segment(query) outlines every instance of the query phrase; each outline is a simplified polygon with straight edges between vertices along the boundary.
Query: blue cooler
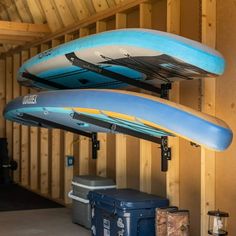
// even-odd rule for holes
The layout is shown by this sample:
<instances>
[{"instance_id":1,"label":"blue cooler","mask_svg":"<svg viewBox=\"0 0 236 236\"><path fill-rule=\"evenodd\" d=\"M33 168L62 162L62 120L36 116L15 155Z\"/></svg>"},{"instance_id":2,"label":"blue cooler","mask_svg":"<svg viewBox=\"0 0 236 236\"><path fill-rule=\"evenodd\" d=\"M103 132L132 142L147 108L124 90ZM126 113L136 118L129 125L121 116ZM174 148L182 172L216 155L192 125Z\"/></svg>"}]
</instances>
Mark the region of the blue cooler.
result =
<instances>
[{"instance_id":1,"label":"blue cooler","mask_svg":"<svg viewBox=\"0 0 236 236\"><path fill-rule=\"evenodd\" d=\"M135 190L127 189L108 189L106 190L99 190L93 191L88 194L88 198L90 202L92 210L92 228L91 228L93 236L139 236L155 236L155 209L161 207L167 207L169 203L168 199L163 198L152 195Z\"/></svg>"}]
</instances>

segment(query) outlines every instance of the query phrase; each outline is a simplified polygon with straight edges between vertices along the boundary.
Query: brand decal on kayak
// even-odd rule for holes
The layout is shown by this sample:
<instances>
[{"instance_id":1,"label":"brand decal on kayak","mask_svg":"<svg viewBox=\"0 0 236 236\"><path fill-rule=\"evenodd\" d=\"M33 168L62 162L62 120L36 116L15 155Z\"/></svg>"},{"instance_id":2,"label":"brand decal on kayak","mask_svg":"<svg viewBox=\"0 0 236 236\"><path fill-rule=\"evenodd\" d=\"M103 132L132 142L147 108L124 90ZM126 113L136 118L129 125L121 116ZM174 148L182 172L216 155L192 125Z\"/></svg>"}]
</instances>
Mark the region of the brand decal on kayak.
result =
<instances>
[{"instance_id":1,"label":"brand decal on kayak","mask_svg":"<svg viewBox=\"0 0 236 236\"><path fill-rule=\"evenodd\" d=\"M36 104L37 104L37 97L39 96L35 95L26 95L28 96L24 96L22 103L23 105Z\"/></svg>"}]
</instances>

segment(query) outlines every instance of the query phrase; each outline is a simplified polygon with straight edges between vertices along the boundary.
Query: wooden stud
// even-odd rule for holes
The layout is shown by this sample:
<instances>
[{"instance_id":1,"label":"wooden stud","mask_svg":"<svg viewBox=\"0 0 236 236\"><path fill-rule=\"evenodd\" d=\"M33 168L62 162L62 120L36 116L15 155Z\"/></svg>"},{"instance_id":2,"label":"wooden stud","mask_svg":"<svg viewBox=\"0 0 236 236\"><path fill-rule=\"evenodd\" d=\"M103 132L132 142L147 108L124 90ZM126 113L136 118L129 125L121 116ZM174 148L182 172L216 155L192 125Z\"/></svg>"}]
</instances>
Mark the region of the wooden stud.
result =
<instances>
[{"instance_id":1,"label":"wooden stud","mask_svg":"<svg viewBox=\"0 0 236 236\"><path fill-rule=\"evenodd\" d=\"M149 3L141 3L140 6L140 28L151 28L152 26L152 9L151 11L152 5Z\"/></svg>"},{"instance_id":2,"label":"wooden stud","mask_svg":"<svg viewBox=\"0 0 236 236\"><path fill-rule=\"evenodd\" d=\"M119 29L126 28L127 24L127 14L123 13L117 13L116 16L116 29Z\"/></svg>"},{"instance_id":3,"label":"wooden stud","mask_svg":"<svg viewBox=\"0 0 236 236\"><path fill-rule=\"evenodd\" d=\"M64 132L64 154L62 160L63 160L64 174L64 200L66 204L67 204L71 203L71 199L68 196L68 194L71 188L71 183L73 176L73 166L67 166L66 159L67 156L74 156L74 134L69 132ZM64 41L67 42L73 40L73 35L67 34L64 37Z\"/></svg>"},{"instance_id":4,"label":"wooden stud","mask_svg":"<svg viewBox=\"0 0 236 236\"><path fill-rule=\"evenodd\" d=\"M117 188L126 188L127 186L127 151L126 153L127 147L127 140L126 135L122 134L117 134L116 137L116 180Z\"/></svg>"},{"instance_id":5,"label":"wooden stud","mask_svg":"<svg viewBox=\"0 0 236 236\"><path fill-rule=\"evenodd\" d=\"M89 29L87 28L81 28L79 32L79 36L82 37L88 36L89 34Z\"/></svg>"},{"instance_id":6,"label":"wooden stud","mask_svg":"<svg viewBox=\"0 0 236 236\"><path fill-rule=\"evenodd\" d=\"M27 126L22 125L21 128L21 184L24 186L28 186L29 184L29 170L30 166L29 153L29 127ZM23 64L29 57L29 52L27 51L22 51L21 54L21 64ZM22 86L21 89L21 95L26 95L29 93L29 89L27 88Z\"/></svg>"},{"instance_id":7,"label":"wooden stud","mask_svg":"<svg viewBox=\"0 0 236 236\"><path fill-rule=\"evenodd\" d=\"M18 169L13 172L13 176L14 182L19 183L20 181L20 171L21 167L20 158L21 154L20 137L20 126L18 123L14 122L13 125L13 158L18 164ZM20 96L20 88L19 84L17 80L17 76L18 70L20 66L20 54L14 54L13 57L13 98L16 98Z\"/></svg>"},{"instance_id":8,"label":"wooden stud","mask_svg":"<svg viewBox=\"0 0 236 236\"><path fill-rule=\"evenodd\" d=\"M151 189L152 185L151 186L152 170L152 147L151 142L144 140L141 139L140 142L140 191L151 193Z\"/></svg>"},{"instance_id":9,"label":"wooden stud","mask_svg":"<svg viewBox=\"0 0 236 236\"><path fill-rule=\"evenodd\" d=\"M12 57L7 57L6 60L6 83L5 81L6 89L6 103L8 103L12 100L13 96L12 90L13 86L13 64ZM13 123L10 121L6 121L6 136L8 144L8 153L11 158L12 158L13 151L12 148L12 141L13 135L12 137L13 127Z\"/></svg>"},{"instance_id":10,"label":"wooden stud","mask_svg":"<svg viewBox=\"0 0 236 236\"><path fill-rule=\"evenodd\" d=\"M216 152L208 150L202 147L201 150L201 235L204 236L206 235L208 224L207 211L215 209L215 192L216 188L215 179L215 162ZM215 49L216 43L216 0L209 1L205 0L202 0L202 42ZM202 102L202 111L208 114L215 116L216 104L216 78L212 78L207 80L203 80L202 83L203 87L202 88L203 95Z\"/></svg>"},{"instance_id":11,"label":"wooden stud","mask_svg":"<svg viewBox=\"0 0 236 236\"><path fill-rule=\"evenodd\" d=\"M104 21L97 21L96 24L96 31L97 33L101 32L106 31L106 22Z\"/></svg>"},{"instance_id":12,"label":"wooden stud","mask_svg":"<svg viewBox=\"0 0 236 236\"><path fill-rule=\"evenodd\" d=\"M180 153L179 146L179 142L180 142L178 137L169 137L168 139L169 145L171 148L171 153L172 157L171 161L168 162L169 168L168 166L169 169L166 176L167 191L167 195L172 205L174 205L179 206L180 196L180 188L179 163L179 157ZM177 82L172 84L172 88L170 94L170 100L174 102L179 103L179 82Z\"/></svg>"},{"instance_id":13,"label":"wooden stud","mask_svg":"<svg viewBox=\"0 0 236 236\"><path fill-rule=\"evenodd\" d=\"M40 128L40 157L39 155L40 161L40 190L42 194L47 195L49 192L49 130L46 128ZM40 44L40 51L42 52L48 49L50 47L46 44L42 44L41 46Z\"/></svg>"},{"instance_id":14,"label":"wooden stud","mask_svg":"<svg viewBox=\"0 0 236 236\"><path fill-rule=\"evenodd\" d=\"M151 193L151 181L152 177L151 173L152 153L152 146L150 142L140 139L140 189L141 191ZM150 3L141 3L139 7L139 24L141 28L151 28L152 21L151 20L152 17L151 12L151 7L152 7Z\"/></svg>"},{"instance_id":15,"label":"wooden stud","mask_svg":"<svg viewBox=\"0 0 236 236\"><path fill-rule=\"evenodd\" d=\"M1 73L0 80L0 137L6 137L6 129L5 125L6 123L4 118L2 114L3 114L3 110L5 106L6 100L6 93L5 89L6 79L6 60L1 59L0 62L0 75Z\"/></svg>"},{"instance_id":16,"label":"wooden stud","mask_svg":"<svg viewBox=\"0 0 236 236\"><path fill-rule=\"evenodd\" d=\"M39 169L38 165L39 161L39 128L35 127L30 127L30 187L32 190L36 190L40 187L38 185L39 179L38 181ZM39 50L35 47L31 48L30 49L30 57L32 57L36 55L38 51ZM30 93L35 93L38 92L33 89L30 89Z\"/></svg>"},{"instance_id":17,"label":"wooden stud","mask_svg":"<svg viewBox=\"0 0 236 236\"><path fill-rule=\"evenodd\" d=\"M98 139L100 142L100 150L98 152L97 163L97 175L100 176L106 177L107 173L107 143L106 138L107 140L107 134L103 133L98 133Z\"/></svg>"},{"instance_id":18,"label":"wooden stud","mask_svg":"<svg viewBox=\"0 0 236 236\"><path fill-rule=\"evenodd\" d=\"M71 183L73 176L73 166L67 166L66 160L67 156L73 156L74 154L73 146L74 140L74 138L73 133L67 132L65 132L64 135L64 167L64 198L65 204L67 204L71 203L71 200L68 196L68 194L71 189Z\"/></svg>"},{"instance_id":19,"label":"wooden stud","mask_svg":"<svg viewBox=\"0 0 236 236\"><path fill-rule=\"evenodd\" d=\"M108 134L103 133L99 133L98 135L98 139L100 142L100 150L98 151L97 166L97 175L106 177L107 172L107 150L106 146L107 142L106 143L107 135ZM96 33L102 32L106 30L106 22L104 21L97 21L96 24Z\"/></svg>"},{"instance_id":20,"label":"wooden stud","mask_svg":"<svg viewBox=\"0 0 236 236\"><path fill-rule=\"evenodd\" d=\"M90 142L89 138L82 136L80 136L79 139L79 174L82 175L88 175L89 173L89 168L90 154L89 149L90 147L89 142Z\"/></svg>"},{"instance_id":21,"label":"wooden stud","mask_svg":"<svg viewBox=\"0 0 236 236\"><path fill-rule=\"evenodd\" d=\"M61 148L60 144L61 138L61 131L58 129L53 129L52 132L52 153L51 162L52 160L51 167L51 197L55 199L59 198L60 196L60 166L61 152L60 154Z\"/></svg>"},{"instance_id":22,"label":"wooden stud","mask_svg":"<svg viewBox=\"0 0 236 236\"><path fill-rule=\"evenodd\" d=\"M58 199L60 196L60 166L61 152L60 154L61 148L61 142L60 144L61 138L61 131L58 129L52 129L51 134L51 178L51 197L55 199ZM60 41L55 39L51 41L51 44L52 48L58 46L60 43Z\"/></svg>"},{"instance_id":23,"label":"wooden stud","mask_svg":"<svg viewBox=\"0 0 236 236\"><path fill-rule=\"evenodd\" d=\"M116 180L117 188L126 188L127 186L127 151L126 153L127 147L127 140L126 135L121 134L117 134L115 138L116 138ZM126 28L127 24L127 15L124 13L117 13L115 16L115 25L116 29Z\"/></svg>"},{"instance_id":24,"label":"wooden stud","mask_svg":"<svg viewBox=\"0 0 236 236\"><path fill-rule=\"evenodd\" d=\"M167 180L167 195L169 199L171 204L174 205L179 206L179 202L180 193L179 186L180 182L179 177L180 179L179 172L179 138L175 137L174 138L170 137L168 139L169 141L169 145L172 149L172 159L169 163L169 171L168 171L166 176ZM178 34L180 33L180 0L168 0L167 3L167 31L171 33ZM174 102L179 103L180 98L179 97L180 92L179 91L179 82L175 82L174 84L173 82L172 88L170 94L170 100Z\"/></svg>"}]
</instances>

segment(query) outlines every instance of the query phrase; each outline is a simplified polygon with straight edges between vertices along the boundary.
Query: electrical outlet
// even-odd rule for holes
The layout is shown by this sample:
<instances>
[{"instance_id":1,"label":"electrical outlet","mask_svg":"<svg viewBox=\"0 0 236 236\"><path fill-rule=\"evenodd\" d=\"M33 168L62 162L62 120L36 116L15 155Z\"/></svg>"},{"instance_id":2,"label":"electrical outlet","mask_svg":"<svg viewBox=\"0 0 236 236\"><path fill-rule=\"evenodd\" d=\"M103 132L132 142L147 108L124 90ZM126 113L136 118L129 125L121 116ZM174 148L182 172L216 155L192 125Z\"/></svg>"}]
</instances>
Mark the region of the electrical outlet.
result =
<instances>
[{"instance_id":1,"label":"electrical outlet","mask_svg":"<svg viewBox=\"0 0 236 236\"><path fill-rule=\"evenodd\" d=\"M74 165L74 157L72 156L66 156L66 161L67 159L66 163L68 167L69 167Z\"/></svg>"}]
</instances>

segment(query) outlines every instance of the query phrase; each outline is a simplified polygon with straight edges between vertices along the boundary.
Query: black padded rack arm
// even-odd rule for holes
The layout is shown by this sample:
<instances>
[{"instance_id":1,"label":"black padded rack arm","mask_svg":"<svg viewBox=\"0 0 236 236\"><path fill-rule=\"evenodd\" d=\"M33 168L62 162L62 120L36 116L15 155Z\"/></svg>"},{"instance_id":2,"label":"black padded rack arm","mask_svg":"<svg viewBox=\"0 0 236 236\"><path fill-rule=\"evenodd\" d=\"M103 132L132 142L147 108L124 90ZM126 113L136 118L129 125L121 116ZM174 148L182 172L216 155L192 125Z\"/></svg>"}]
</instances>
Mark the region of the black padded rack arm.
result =
<instances>
[{"instance_id":1,"label":"black padded rack arm","mask_svg":"<svg viewBox=\"0 0 236 236\"><path fill-rule=\"evenodd\" d=\"M26 114L28 113L24 113L20 115L21 118L26 120L30 120L42 125L46 125L52 127L52 128L56 128L71 132L77 134L90 138L91 138L92 142L92 158L95 159L97 158L97 152L100 148L99 142L97 139L97 133L91 133L75 129L68 126L65 126L46 119L40 118L32 115Z\"/></svg>"},{"instance_id":2,"label":"black padded rack arm","mask_svg":"<svg viewBox=\"0 0 236 236\"><path fill-rule=\"evenodd\" d=\"M22 77L32 80L32 81L40 83L56 89L69 89L69 87L56 83L52 81L46 80L32 74L27 72L23 72L22 75Z\"/></svg>"},{"instance_id":3,"label":"black padded rack arm","mask_svg":"<svg viewBox=\"0 0 236 236\"><path fill-rule=\"evenodd\" d=\"M161 89L150 84L137 80L131 78L118 73L116 73L106 69L94 64L87 61L81 59L76 56L74 52L70 52L72 53L65 54L65 57L73 64L71 65L77 66L84 69L94 72L121 82L137 87L142 89L160 94L161 93Z\"/></svg>"},{"instance_id":4,"label":"black padded rack arm","mask_svg":"<svg viewBox=\"0 0 236 236\"><path fill-rule=\"evenodd\" d=\"M128 129L124 127L104 121L98 119L82 114L75 112L74 113L73 118L77 120L79 120L85 122L101 127L111 130L113 132L117 132L133 136L139 138L143 139L160 144L162 143L161 138L156 137L136 131Z\"/></svg>"}]
</instances>

